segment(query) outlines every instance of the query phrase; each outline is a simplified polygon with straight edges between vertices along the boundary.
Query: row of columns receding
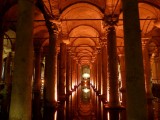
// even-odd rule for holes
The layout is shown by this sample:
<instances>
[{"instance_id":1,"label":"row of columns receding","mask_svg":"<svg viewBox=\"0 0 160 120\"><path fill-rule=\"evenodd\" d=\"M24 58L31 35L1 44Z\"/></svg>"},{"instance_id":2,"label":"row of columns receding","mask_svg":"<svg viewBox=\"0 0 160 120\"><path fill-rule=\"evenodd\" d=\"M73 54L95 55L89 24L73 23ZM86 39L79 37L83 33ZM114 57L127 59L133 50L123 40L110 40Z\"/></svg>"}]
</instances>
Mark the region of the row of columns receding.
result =
<instances>
[{"instance_id":1,"label":"row of columns receding","mask_svg":"<svg viewBox=\"0 0 160 120\"><path fill-rule=\"evenodd\" d=\"M122 77L122 84L123 85L122 92L126 90L126 94L123 94L122 100L126 106L128 120L147 120L147 101L150 97L150 90L149 81L145 81L144 76L143 65L142 52L139 22L138 17L138 5L137 1L133 0L128 1L122 0L123 5L124 33L125 56L120 56L121 71ZM18 119L29 120L31 119L32 87L33 62L33 26L33 22L34 4L26 0L22 0L24 1L19 1L18 6L20 7L19 12L19 17L17 29L16 34L17 34L14 64L13 79L12 84L11 101L9 119L12 120ZM98 92L103 91L103 94L107 94L106 92L107 84L109 84L109 105L115 107L119 106L118 87L118 81L116 44L115 31L113 26L109 28L107 46L107 50L104 46L101 51L108 54L106 55L102 54L103 61L100 63L100 57L98 57L97 62L94 67L93 73L96 73L96 75L91 77L96 80L93 82ZM56 103L56 84L57 74L56 70L58 66L57 66L56 43L56 35L54 31L50 33L50 37L48 54L46 58L46 73L45 82L46 86L45 90L45 106L44 110L48 111L51 107L55 107ZM61 44L60 59L59 77L60 81L59 82L60 87L59 90L59 99L63 100L65 96L65 88L68 93L69 89L68 87L64 82L65 79L71 79L65 74L71 74L66 71L67 64L64 61L71 58L66 57L66 48L65 44ZM41 57L39 53L36 53L35 60L37 64L35 68L37 73L35 73L34 95L39 99L40 95L39 96L40 85L39 81L35 81L40 79L40 70L39 65ZM108 64L104 61L108 55ZM149 96L146 97L145 86ZM144 64L148 64L146 57ZM105 67L101 68L101 63L103 63ZM101 81L101 72L103 77L103 81ZM150 68L144 68L146 71ZM69 64L72 61L68 60ZM106 70L108 74L105 75ZM68 85L72 84L70 81ZM79 85L76 82L75 85ZM99 89L102 87L104 89ZM145 65L146 67L149 65ZM108 81L104 81L108 79Z\"/></svg>"}]
</instances>

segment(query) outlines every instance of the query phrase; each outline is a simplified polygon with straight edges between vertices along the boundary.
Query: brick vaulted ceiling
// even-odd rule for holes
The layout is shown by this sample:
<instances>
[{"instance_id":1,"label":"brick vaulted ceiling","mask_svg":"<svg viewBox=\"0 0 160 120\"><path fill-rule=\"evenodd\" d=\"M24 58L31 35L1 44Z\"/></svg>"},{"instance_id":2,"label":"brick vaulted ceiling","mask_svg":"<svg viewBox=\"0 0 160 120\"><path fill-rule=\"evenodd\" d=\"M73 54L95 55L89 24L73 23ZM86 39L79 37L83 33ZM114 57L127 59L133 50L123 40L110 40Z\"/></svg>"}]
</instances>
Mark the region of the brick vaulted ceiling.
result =
<instances>
[{"instance_id":1,"label":"brick vaulted ceiling","mask_svg":"<svg viewBox=\"0 0 160 120\"><path fill-rule=\"evenodd\" d=\"M94 61L97 50L101 45L102 41L106 40L106 26L108 25L103 22L104 15L112 15L116 14L120 18L116 26L115 25L116 30L117 42L117 50L118 54L123 53L123 13L121 5L121 0L42 0L44 4L46 13L50 16L50 21L57 24L59 31L57 46L59 46L59 43L63 41L67 44L70 51L77 61L82 64L90 64L90 62ZM156 50L152 47L158 47L160 43L160 12L160 0L139 0L139 8L140 24L142 36L142 39L147 39L150 47L151 45L150 51L153 52ZM6 42L3 43L6 45L6 48L14 48L14 43L16 39L16 34L15 36L16 29L17 13L18 15L17 0L0 0L0 19L3 20L3 27L5 31L5 37ZM49 36L48 32L41 9L36 6L35 8L34 31L34 43L35 47L39 47L42 48L48 45L48 41ZM11 41L11 44L7 44L7 40Z\"/></svg>"}]
</instances>

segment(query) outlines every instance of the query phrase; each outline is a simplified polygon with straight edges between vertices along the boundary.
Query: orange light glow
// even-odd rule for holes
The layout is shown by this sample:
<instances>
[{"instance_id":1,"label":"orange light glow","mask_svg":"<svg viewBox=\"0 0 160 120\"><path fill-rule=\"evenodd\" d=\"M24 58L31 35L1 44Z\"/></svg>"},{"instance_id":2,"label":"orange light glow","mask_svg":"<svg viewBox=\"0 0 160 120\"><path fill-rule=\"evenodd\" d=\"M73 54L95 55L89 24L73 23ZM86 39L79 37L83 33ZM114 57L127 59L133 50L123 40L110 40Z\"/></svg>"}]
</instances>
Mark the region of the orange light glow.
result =
<instances>
[{"instance_id":1,"label":"orange light glow","mask_svg":"<svg viewBox=\"0 0 160 120\"><path fill-rule=\"evenodd\" d=\"M87 93L91 90L86 88L82 90L85 91L83 92Z\"/></svg>"},{"instance_id":2,"label":"orange light glow","mask_svg":"<svg viewBox=\"0 0 160 120\"><path fill-rule=\"evenodd\" d=\"M86 79L90 77L90 74L86 73L85 73L81 76Z\"/></svg>"}]
</instances>

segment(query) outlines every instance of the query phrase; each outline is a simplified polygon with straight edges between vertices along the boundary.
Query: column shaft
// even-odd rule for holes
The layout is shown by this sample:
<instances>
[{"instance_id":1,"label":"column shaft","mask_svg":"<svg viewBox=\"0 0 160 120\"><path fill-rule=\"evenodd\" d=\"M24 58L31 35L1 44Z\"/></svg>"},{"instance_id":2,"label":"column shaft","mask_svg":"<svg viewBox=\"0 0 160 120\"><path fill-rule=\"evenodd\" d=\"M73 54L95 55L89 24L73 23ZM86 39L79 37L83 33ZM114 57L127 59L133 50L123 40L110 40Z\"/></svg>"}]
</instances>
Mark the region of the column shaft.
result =
<instances>
[{"instance_id":1,"label":"column shaft","mask_svg":"<svg viewBox=\"0 0 160 120\"><path fill-rule=\"evenodd\" d=\"M97 68L98 72L97 71L98 75L97 73L97 78L98 80L97 79L98 86L98 94L101 94L101 80L102 76L101 78L102 74L102 60L101 49L98 50L97 59L97 66L98 70Z\"/></svg>"},{"instance_id":2,"label":"column shaft","mask_svg":"<svg viewBox=\"0 0 160 120\"><path fill-rule=\"evenodd\" d=\"M4 37L3 31L1 27L2 26L2 23L0 22L0 82L2 82L2 65L3 65L3 37ZM0 18L1 19L1 18ZM1 20L0 21L1 21Z\"/></svg>"},{"instance_id":3,"label":"column shaft","mask_svg":"<svg viewBox=\"0 0 160 120\"><path fill-rule=\"evenodd\" d=\"M103 90L103 94L102 92L103 96L103 101L106 101L107 99L107 60L106 62L107 58L107 49L106 45L103 45L102 50L102 79L103 77L102 82L103 88L102 86Z\"/></svg>"},{"instance_id":4,"label":"column shaft","mask_svg":"<svg viewBox=\"0 0 160 120\"><path fill-rule=\"evenodd\" d=\"M32 106L33 116L33 120L41 120L41 110L40 112L41 108L41 100L40 102L41 98L41 90L40 92L41 88L41 51L38 49L36 49L35 52L35 62L34 60L35 64L34 62L35 66L34 65L35 69L35 77L33 85L33 101Z\"/></svg>"},{"instance_id":5,"label":"column shaft","mask_svg":"<svg viewBox=\"0 0 160 120\"><path fill-rule=\"evenodd\" d=\"M46 63L45 78L45 99L46 107L51 107L55 108L56 106L55 107L56 103L56 90L55 92L56 84L56 73L55 69L57 66L56 61L57 57L56 52L56 38L57 40L56 30L50 29L52 30L49 30L50 37L49 40L49 46L48 53L46 57Z\"/></svg>"},{"instance_id":6,"label":"column shaft","mask_svg":"<svg viewBox=\"0 0 160 120\"><path fill-rule=\"evenodd\" d=\"M147 120L147 110L146 106L147 106L146 102L145 87L143 65L142 53L141 40L141 34L139 21L138 6L138 1L136 0L132 0L128 1L126 0L122 0L123 12L124 33L124 37L125 53L126 74L126 87L127 107L127 119L130 120Z\"/></svg>"},{"instance_id":7,"label":"column shaft","mask_svg":"<svg viewBox=\"0 0 160 120\"><path fill-rule=\"evenodd\" d=\"M59 95L59 100L63 100L65 96L66 92L66 44L65 43L61 43L60 46L60 62L59 66L60 64L59 69L59 92L58 97Z\"/></svg>"},{"instance_id":8,"label":"column shaft","mask_svg":"<svg viewBox=\"0 0 160 120\"><path fill-rule=\"evenodd\" d=\"M119 105L119 100L118 85L118 62L117 57L116 42L116 35L115 28L111 26L110 28L109 26L108 33L107 39L108 38L107 46L108 50L107 48L108 54L108 70L109 86L109 106L114 107L120 106Z\"/></svg>"},{"instance_id":9,"label":"column shaft","mask_svg":"<svg viewBox=\"0 0 160 120\"><path fill-rule=\"evenodd\" d=\"M143 46L143 57L144 71L145 85L147 97L147 104L148 114L148 118L149 120L154 119L153 106L153 102L152 104L153 97L151 89L151 70L150 66L151 67L149 55L147 48L145 43L144 42L146 41L141 41L144 43Z\"/></svg>"},{"instance_id":10,"label":"column shaft","mask_svg":"<svg viewBox=\"0 0 160 120\"><path fill-rule=\"evenodd\" d=\"M3 94L3 98L1 104L1 111L2 117L1 115L2 119L8 119L8 111L9 113L8 109L10 105L11 90L11 69L10 64L11 66L11 59L12 61L11 57L11 53L9 53L7 57L5 62L5 66L4 71L5 75L4 79L5 78L4 80L5 86L3 90L4 91Z\"/></svg>"},{"instance_id":11,"label":"column shaft","mask_svg":"<svg viewBox=\"0 0 160 120\"><path fill-rule=\"evenodd\" d=\"M9 120L31 120L31 104L32 88L31 83L33 72L33 38L32 40L33 34L33 25L34 5L34 0L29 0L31 1L25 0L19 0L18 2L19 14L17 27L16 32L17 36L16 43L15 55L14 64L14 69L12 86L11 103L10 109Z\"/></svg>"},{"instance_id":12,"label":"column shaft","mask_svg":"<svg viewBox=\"0 0 160 120\"><path fill-rule=\"evenodd\" d=\"M71 81L70 83L71 79L70 73L71 69L71 58L69 52L67 52L67 62L66 69L67 67L66 72L66 93L69 94L70 94L70 89L71 91L70 87L71 89Z\"/></svg>"},{"instance_id":13,"label":"column shaft","mask_svg":"<svg viewBox=\"0 0 160 120\"><path fill-rule=\"evenodd\" d=\"M126 77L125 66L125 61L124 54L120 54L119 58L120 60L120 65L121 79L121 85L122 83L121 88L120 90L122 94L122 105L125 106L126 106L126 80L125 75Z\"/></svg>"}]
</instances>

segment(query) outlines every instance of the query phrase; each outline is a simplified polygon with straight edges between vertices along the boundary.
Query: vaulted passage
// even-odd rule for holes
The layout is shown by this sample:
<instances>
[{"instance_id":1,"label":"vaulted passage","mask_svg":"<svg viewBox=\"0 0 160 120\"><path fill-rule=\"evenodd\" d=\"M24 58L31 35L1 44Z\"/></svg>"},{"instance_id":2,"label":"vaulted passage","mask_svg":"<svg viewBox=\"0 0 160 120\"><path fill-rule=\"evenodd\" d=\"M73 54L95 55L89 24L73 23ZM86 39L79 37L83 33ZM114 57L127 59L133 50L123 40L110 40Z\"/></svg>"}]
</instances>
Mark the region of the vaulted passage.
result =
<instances>
[{"instance_id":1,"label":"vaulted passage","mask_svg":"<svg viewBox=\"0 0 160 120\"><path fill-rule=\"evenodd\" d=\"M4 0L0 2L0 94L0 119L5 120L159 120L160 118L160 36L160 1L158 0L105 0Z\"/></svg>"}]
</instances>

